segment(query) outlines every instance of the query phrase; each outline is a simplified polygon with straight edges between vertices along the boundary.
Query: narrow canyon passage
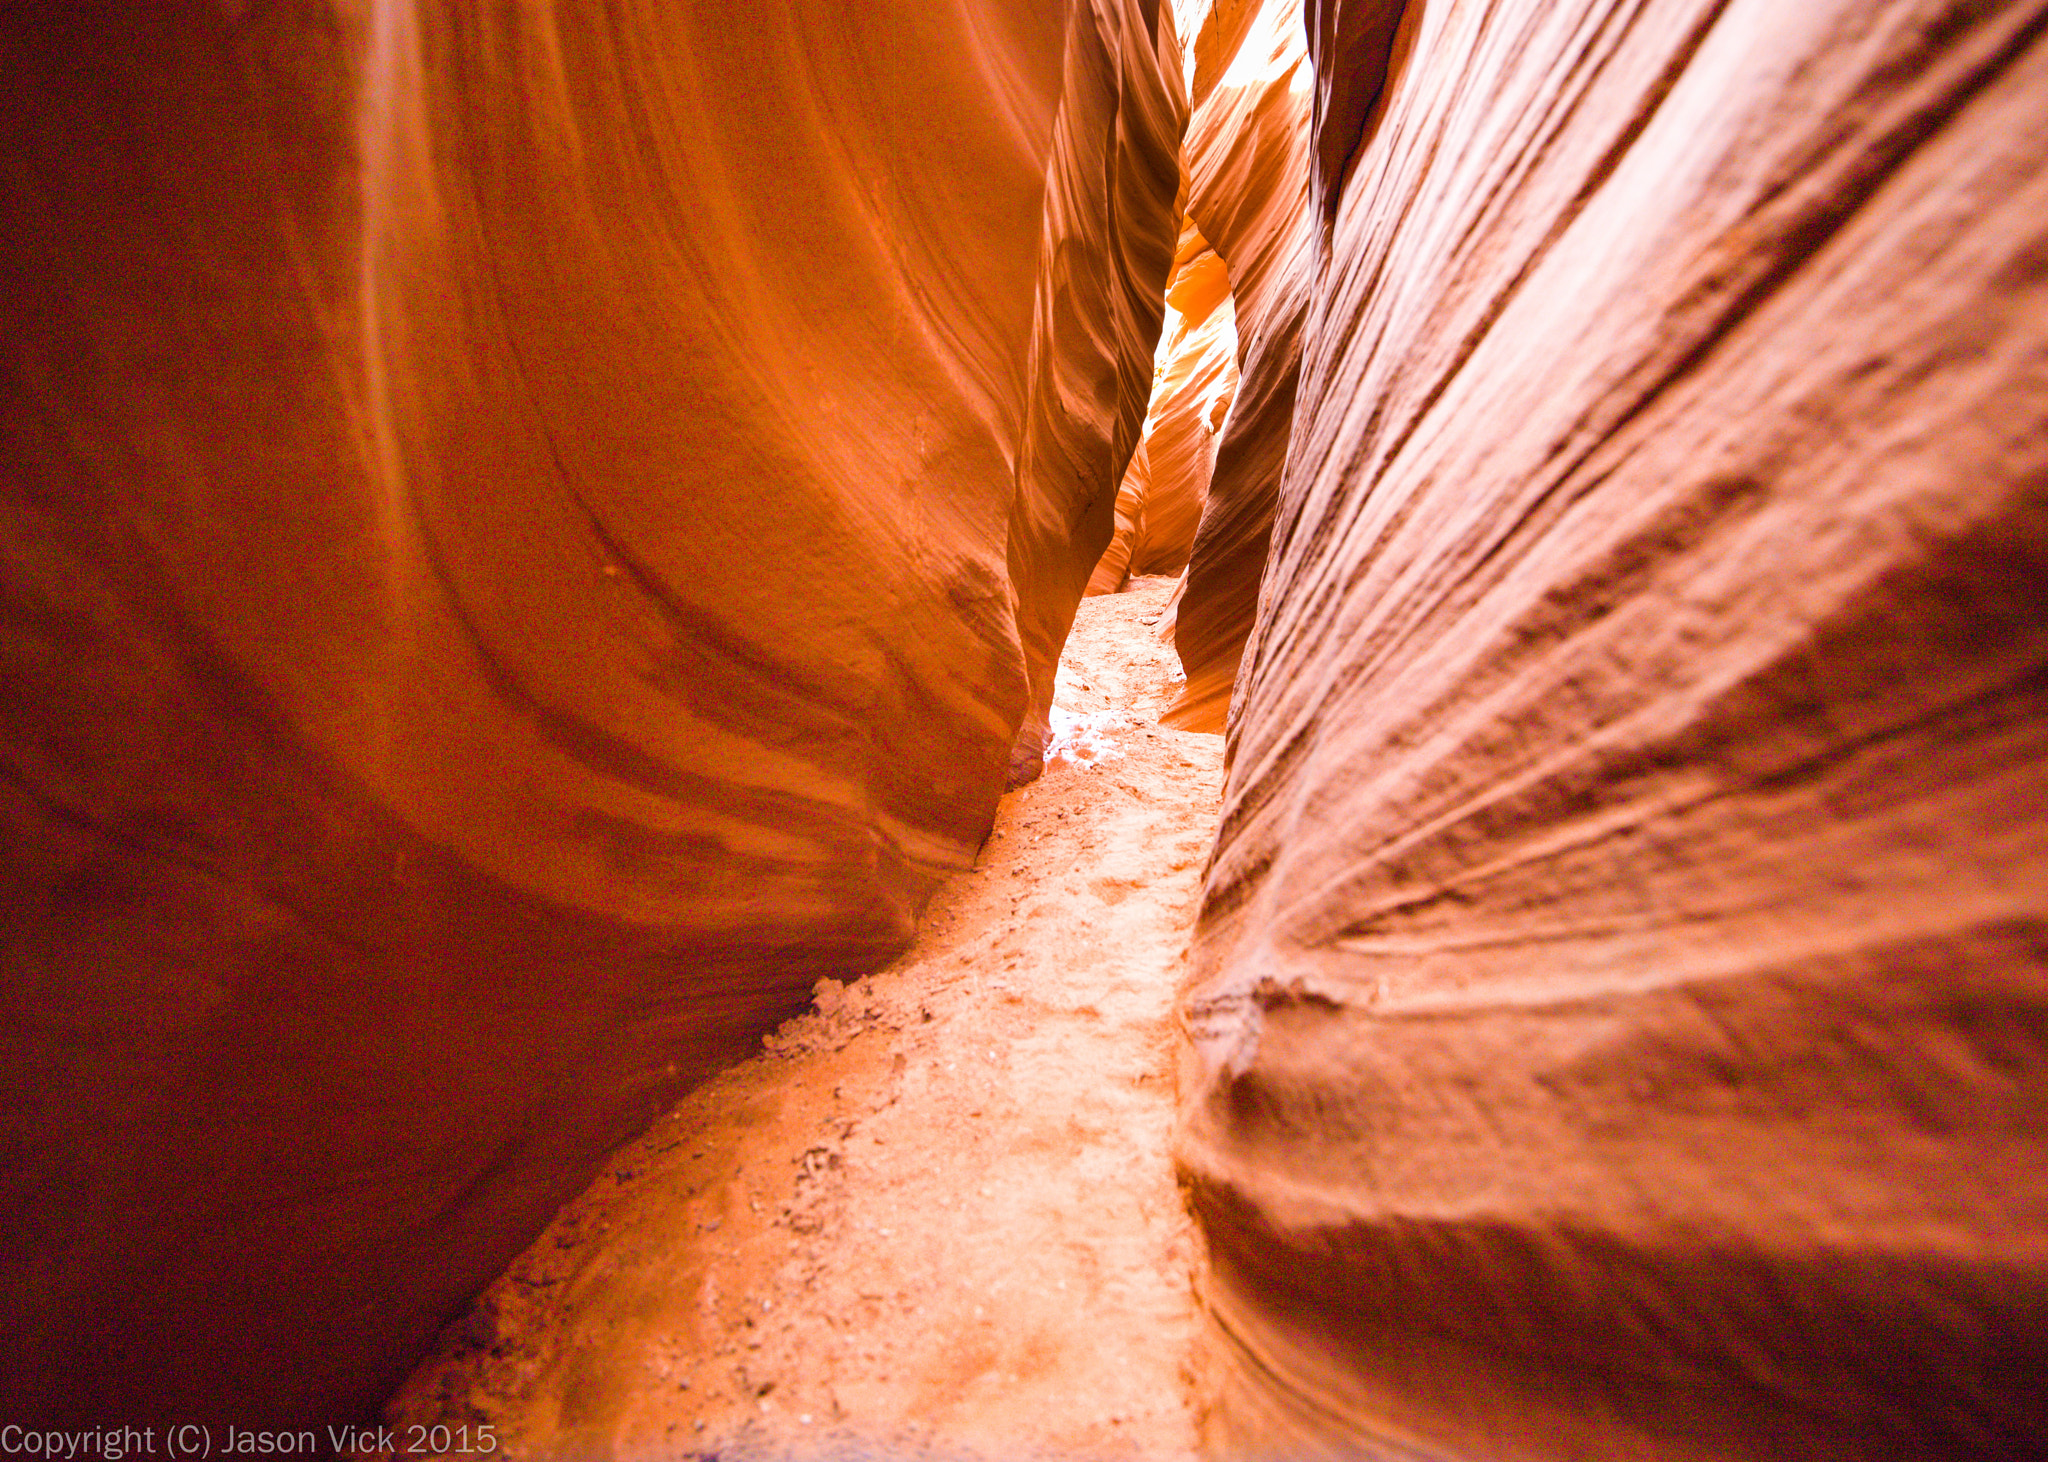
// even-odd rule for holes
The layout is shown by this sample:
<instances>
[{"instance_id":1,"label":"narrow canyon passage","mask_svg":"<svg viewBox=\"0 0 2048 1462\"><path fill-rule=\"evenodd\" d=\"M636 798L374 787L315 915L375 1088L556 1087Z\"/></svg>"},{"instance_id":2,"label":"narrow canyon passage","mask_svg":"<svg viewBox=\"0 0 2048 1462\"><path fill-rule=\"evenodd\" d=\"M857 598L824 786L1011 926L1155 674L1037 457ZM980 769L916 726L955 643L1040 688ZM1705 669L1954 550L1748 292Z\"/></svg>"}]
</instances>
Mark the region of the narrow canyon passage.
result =
<instances>
[{"instance_id":1,"label":"narrow canyon passage","mask_svg":"<svg viewBox=\"0 0 2048 1462\"><path fill-rule=\"evenodd\" d=\"M85 0L0 13L0 1460L375 1452L539 1459L1851 1462L2048 1456L2048 460L2048 0L628 0L586 5L435 0Z\"/></svg>"},{"instance_id":2,"label":"narrow canyon passage","mask_svg":"<svg viewBox=\"0 0 2048 1462\"><path fill-rule=\"evenodd\" d=\"M894 965L844 988L824 981L814 1008L768 1037L764 1053L709 1082L625 1150L481 1299L396 1399L390 1414L404 1425L492 1426L508 1457L804 1456L877 1446L892 1455L1188 1458L1196 1449L1188 1378L1194 1242L1166 1156L1173 1113L1172 1004L1220 794L1222 738L1157 726L1177 690L1177 660L1153 630L1173 581L1141 578L1130 592L1085 600L1061 665L1056 754L1042 779L1006 797L978 867L939 891L913 948Z\"/></svg>"}]
</instances>

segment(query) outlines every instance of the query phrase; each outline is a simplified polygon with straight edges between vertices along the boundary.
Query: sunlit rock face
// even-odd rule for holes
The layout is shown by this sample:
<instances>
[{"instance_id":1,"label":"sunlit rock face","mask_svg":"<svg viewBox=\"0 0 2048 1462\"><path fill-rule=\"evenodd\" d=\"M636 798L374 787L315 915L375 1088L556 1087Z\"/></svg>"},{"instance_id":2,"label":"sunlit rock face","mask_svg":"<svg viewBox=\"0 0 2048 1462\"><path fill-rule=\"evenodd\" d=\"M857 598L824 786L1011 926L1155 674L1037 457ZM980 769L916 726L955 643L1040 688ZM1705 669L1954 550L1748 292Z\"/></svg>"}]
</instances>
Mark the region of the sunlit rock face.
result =
<instances>
[{"instance_id":1,"label":"sunlit rock face","mask_svg":"<svg viewBox=\"0 0 2048 1462\"><path fill-rule=\"evenodd\" d=\"M1235 317L1227 268L1190 220L1184 222L1166 297L1166 315L1156 359L1153 388L1140 446L1119 488L1112 539L1089 579L1088 594L1118 593L1133 575L1176 575L1186 567L1215 460L1216 441L1237 385Z\"/></svg>"},{"instance_id":2,"label":"sunlit rock face","mask_svg":"<svg viewBox=\"0 0 2048 1462\"><path fill-rule=\"evenodd\" d=\"M1180 194L1179 144L1188 120L1183 54L1171 8L1156 0L1076 7L1066 54L1061 115L1048 167L1034 324L1006 556L1027 675L1028 701L1009 756L1008 785L1029 781L1042 769L1058 656L1089 578L1113 534L1116 491L1138 444L1152 386L1151 365L1163 318L1162 293L1173 263Z\"/></svg>"},{"instance_id":3,"label":"sunlit rock face","mask_svg":"<svg viewBox=\"0 0 2048 1462\"><path fill-rule=\"evenodd\" d=\"M1310 207L1312 87L1300 0L1267 0L1262 4L1219 5L1196 34L1193 112L1184 151L1189 186L1188 209L1224 260L1232 280L1239 380L1228 419L1214 444L1212 469L1187 567L1187 583L1173 633L1188 682L1165 721L1186 730L1222 731L1243 645L1251 630L1294 410L1303 314L1318 261L1318 234Z\"/></svg>"},{"instance_id":4,"label":"sunlit rock face","mask_svg":"<svg viewBox=\"0 0 2048 1462\"><path fill-rule=\"evenodd\" d=\"M1283 1457L1750 1458L2017 1457L2048 1451L2037 1380L2048 1368L2048 978L2048 362L2048 154L2038 145L2048 70L2042 5L1424 0L1394 34L1385 105L1318 108L1329 249L1309 288L1297 411L1257 621L1236 690L1233 765L1193 963L1184 1161L1215 1261L1206 1367L1218 1454ZM1308 28L1318 73L1370 92L1379 30L1368 16ZM1230 261L1249 338L1249 283L1193 191L1195 216Z\"/></svg>"},{"instance_id":5,"label":"sunlit rock face","mask_svg":"<svg viewBox=\"0 0 2048 1462\"><path fill-rule=\"evenodd\" d=\"M16 5L1 19L6 477L0 493L0 830L8 1214L0 1297L4 1420L281 1422L362 1415L455 1308L588 1176L593 1159L831 974L875 966L901 947L932 881L969 861L1006 777L1012 741L1108 533L1112 490L1138 433L1174 236L1184 81L1170 16L1151 4L762 3L207 5Z\"/></svg>"}]
</instances>

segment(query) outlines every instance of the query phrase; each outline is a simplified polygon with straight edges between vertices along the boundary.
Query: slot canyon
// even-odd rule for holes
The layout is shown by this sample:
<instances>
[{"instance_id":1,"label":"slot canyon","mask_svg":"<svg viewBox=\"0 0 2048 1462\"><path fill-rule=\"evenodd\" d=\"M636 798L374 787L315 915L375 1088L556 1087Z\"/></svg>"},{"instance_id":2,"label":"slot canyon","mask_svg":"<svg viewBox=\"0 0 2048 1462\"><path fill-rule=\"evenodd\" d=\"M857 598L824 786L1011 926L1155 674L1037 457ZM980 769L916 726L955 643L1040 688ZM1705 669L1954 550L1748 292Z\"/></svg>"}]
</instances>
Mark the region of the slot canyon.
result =
<instances>
[{"instance_id":1,"label":"slot canyon","mask_svg":"<svg viewBox=\"0 0 2048 1462\"><path fill-rule=\"evenodd\" d=\"M26 0L0 13L0 425L0 993L0 1453L103 1457L285 1451L367 1457L1391 1459L1492 1462L2048 1456L2048 39L2048 0L167 0Z\"/></svg>"}]
</instances>

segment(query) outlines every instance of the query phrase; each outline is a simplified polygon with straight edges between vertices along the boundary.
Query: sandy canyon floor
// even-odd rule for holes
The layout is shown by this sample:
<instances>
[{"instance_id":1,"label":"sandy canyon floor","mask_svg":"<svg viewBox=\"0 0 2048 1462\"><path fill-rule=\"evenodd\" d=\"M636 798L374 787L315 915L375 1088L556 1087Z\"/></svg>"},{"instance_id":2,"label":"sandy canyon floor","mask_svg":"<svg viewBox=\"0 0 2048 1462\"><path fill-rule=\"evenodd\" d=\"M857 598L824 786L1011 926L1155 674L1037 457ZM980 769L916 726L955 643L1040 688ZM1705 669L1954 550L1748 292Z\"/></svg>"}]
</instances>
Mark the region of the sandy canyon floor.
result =
<instances>
[{"instance_id":1,"label":"sandy canyon floor","mask_svg":"<svg viewBox=\"0 0 2048 1462\"><path fill-rule=\"evenodd\" d=\"M978 866L937 893L913 948L893 966L843 988L823 981L813 1009L766 1038L763 1053L700 1088L611 1164L489 1291L391 1403L399 1422L493 1424L504 1458L952 1457L1185 1458L1196 1451L1187 1357L1194 1324L1195 1239L1171 1173L1173 999L1221 792L1221 737L1166 731L1156 719L1177 692L1178 661L1153 627L1173 585L1161 578L1083 604L1061 668L1062 754L1040 781L1005 797Z\"/></svg>"}]
</instances>

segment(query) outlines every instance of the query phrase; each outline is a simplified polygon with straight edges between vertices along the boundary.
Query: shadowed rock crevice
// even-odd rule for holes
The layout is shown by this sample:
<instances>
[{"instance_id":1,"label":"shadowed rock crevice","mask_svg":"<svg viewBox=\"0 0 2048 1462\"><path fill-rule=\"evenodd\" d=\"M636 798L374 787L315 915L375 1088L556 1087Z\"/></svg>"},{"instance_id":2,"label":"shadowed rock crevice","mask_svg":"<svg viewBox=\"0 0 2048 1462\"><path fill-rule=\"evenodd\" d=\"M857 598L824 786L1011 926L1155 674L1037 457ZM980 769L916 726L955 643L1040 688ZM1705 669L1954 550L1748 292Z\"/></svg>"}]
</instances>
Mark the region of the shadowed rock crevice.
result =
<instances>
[{"instance_id":1,"label":"shadowed rock crevice","mask_svg":"<svg viewBox=\"0 0 2048 1462\"><path fill-rule=\"evenodd\" d=\"M1139 448L1119 488L1115 506L1115 531L1088 582L1088 594L1123 592L1134 576L1177 575L1186 567L1215 462L1216 444L1237 390L1235 310L1227 268L1190 219L1185 221L1165 297L1167 312L1156 355L1152 393Z\"/></svg>"}]
</instances>

